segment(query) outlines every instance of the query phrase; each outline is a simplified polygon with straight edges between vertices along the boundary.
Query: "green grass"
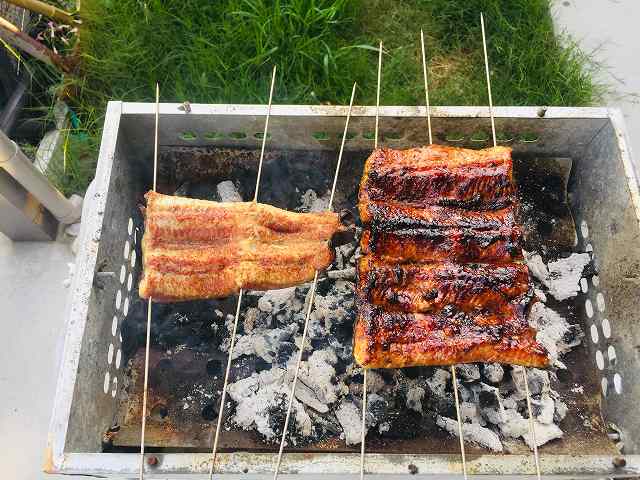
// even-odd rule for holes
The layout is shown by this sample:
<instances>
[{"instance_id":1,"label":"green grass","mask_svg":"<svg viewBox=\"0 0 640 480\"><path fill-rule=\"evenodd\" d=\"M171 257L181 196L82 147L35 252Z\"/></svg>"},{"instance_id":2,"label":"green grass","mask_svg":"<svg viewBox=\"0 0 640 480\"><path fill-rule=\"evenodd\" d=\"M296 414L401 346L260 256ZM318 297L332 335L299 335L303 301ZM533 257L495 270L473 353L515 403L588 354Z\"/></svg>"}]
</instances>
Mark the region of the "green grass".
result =
<instances>
[{"instance_id":1,"label":"green grass","mask_svg":"<svg viewBox=\"0 0 640 480\"><path fill-rule=\"evenodd\" d=\"M347 103L353 82L358 81L357 104L374 104L378 40L384 41L383 76L381 98L382 104L408 105L423 104L424 98L418 30L425 28L432 105L487 105L479 14L483 10L486 18L494 102L498 105L588 105L598 101L602 89L591 81L592 62L573 43L554 34L548 0L128 0L97 0L83 3L81 41L84 70L80 78L64 80L64 91L70 94L69 102L80 119L80 127L97 145L107 100L153 101L155 83L160 82L162 101L265 103L272 65L278 65L275 103Z\"/></svg>"},{"instance_id":2,"label":"green grass","mask_svg":"<svg viewBox=\"0 0 640 480\"><path fill-rule=\"evenodd\" d=\"M84 133L64 132L66 133L62 150L55 153L47 167L46 175L59 190L67 196L75 193L83 194L94 175L97 162L97 153L99 146L99 140Z\"/></svg>"}]
</instances>

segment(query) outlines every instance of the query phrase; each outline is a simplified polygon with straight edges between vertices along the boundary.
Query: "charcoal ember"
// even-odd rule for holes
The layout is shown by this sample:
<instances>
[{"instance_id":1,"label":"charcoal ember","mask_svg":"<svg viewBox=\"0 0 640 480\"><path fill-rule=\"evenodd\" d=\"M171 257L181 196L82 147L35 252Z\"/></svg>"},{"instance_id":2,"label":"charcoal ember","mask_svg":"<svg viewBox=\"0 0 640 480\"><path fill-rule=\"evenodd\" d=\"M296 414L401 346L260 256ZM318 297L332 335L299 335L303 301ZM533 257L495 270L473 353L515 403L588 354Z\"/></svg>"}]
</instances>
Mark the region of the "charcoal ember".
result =
<instances>
[{"instance_id":1,"label":"charcoal ember","mask_svg":"<svg viewBox=\"0 0 640 480\"><path fill-rule=\"evenodd\" d=\"M525 379L528 381L529 391L532 396L540 395L544 392L549 392L550 388L550 380L548 371L535 368L526 369L526 370L521 367L516 367L512 372L512 378L515 389L523 398L526 398Z\"/></svg>"},{"instance_id":2,"label":"charcoal ember","mask_svg":"<svg viewBox=\"0 0 640 480\"><path fill-rule=\"evenodd\" d=\"M535 420L535 439L538 448L552 440L562 438L563 434L562 430L554 423L549 424L545 424ZM525 442L530 449L533 449L533 437L529 429L522 437Z\"/></svg>"},{"instance_id":3,"label":"charcoal ember","mask_svg":"<svg viewBox=\"0 0 640 480\"><path fill-rule=\"evenodd\" d=\"M429 410L445 415L455 415L455 407L453 393L450 387L450 380L451 376L448 371L440 368L436 368L430 377L426 378L425 383L426 393L424 401L426 403L425 407Z\"/></svg>"},{"instance_id":4,"label":"charcoal ember","mask_svg":"<svg viewBox=\"0 0 640 480\"><path fill-rule=\"evenodd\" d=\"M532 275L544 285L552 296L560 301L576 296L580 289L579 282L587 265L591 263L591 255L588 253L573 253L569 256L565 258L560 258L547 264L542 259L540 255L525 252L525 260Z\"/></svg>"},{"instance_id":5,"label":"charcoal ember","mask_svg":"<svg viewBox=\"0 0 640 480\"><path fill-rule=\"evenodd\" d=\"M313 423L315 431L315 438L320 440L338 435L339 436L342 432L342 427L332 413L324 414L319 413L312 409L308 409L307 412Z\"/></svg>"},{"instance_id":6,"label":"charcoal ember","mask_svg":"<svg viewBox=\"0 0 640 480\"><path fill-rule=\"evenodd\" d=\"M498 435L490 429L482 426L476 423L466 423L462 422L462 433L464 440L477 444L490 449L496 452L503 452L503 447ZM450 418L437 416L436 424L454 436L459 436L458 422Z\"/></svg>"},{"instance_id":7,"label":"charcoal ember","mask_svg":"<svg viewBox=\"0 0 640 480\"><path fill-rule=\"evenodd\" d=\"M262 361L257 355L250 355L248 356L243 356L232 363L229 375L229 382L233 383L251 376L255 372L264 370L265 363L257 363ZM267 363L266 365L270 367Z\"/></svg>"},{"instance_id":8,"label":"charcoal ember","mask_svg":"<svg viewBox=\"0 0 640 480\"><path fill-rule=\"evenodd\" d=\"M200 182L195 182L190 185L187 196L197 199L213 201L218 201L217 184L210 181L198 181Z\"/></svg>"},{"instance_id":9,"label":"charcoal ember","mask_svg":"<svg viewBox=\"0 0 640 480\"><path fill-rule=\"evenodd\" d=\"M329 205L330 195L327 191L321 198L313 189L309 189L300 197L300 206L296 210L303 212L322 212L327 210Z\"/></svg>"},{"instance_id":10,"label":"charcoal ember","mask_svg":"<svg viewBox=\"0 0 640 480\"><path fill-rule=\"evenodd\" d=\"M271 364L277 356L279 345L283 342L290 341L299 328L296 323L284 328L264 329L255 329L249 334L237 336L236 343L233 353L233 360L243 355L250 355L255 354Z\"/></svg>"},{"instance_id":11,"label":"charcoal ember","mask_svg":"<svg viewBox=\"0 0 640 480\"><path fill-rule=\"evenodd\" d=\"M279 365L286 364L287 362L292 356L297 349L295 344L292 342L281 342L278 346L275 362Z\"/></svg>"},{"instance_id":12,"label":"charcoal ember","mask_svg":"<svg viewBox=\"0 0 640 480\"><path fill-rule=\"evenodd\" d=\"M312 388L306 385L305 381L299 381L296 386L295 395L296 399L320 413L325 413L329 411L327 404L320 401Z\"/></svg>"},{"instance_id":13,"label":"charcoal ember","mask_svg":"<svg viewBox=\"0 0 640 480\"><path fill-rule=\"evenodd\" d=\"M228 391L230 399L235 402L235 411L230 420L233 424L245 430L255 429L267 443L274 441L281 435L291 386L289 382L284 381L286 377L286 370L279 368L273 368L259 373L254 373L248 377L229 384ZM290 431L290 442L295 444L312 434L312 424L309 416L301 403L294 398L292 405L292 411Z\"/></svg>"},{"instance_id":14,"label":"charcoal ember","mask_svg":"<svg viewBox=\"0 0 640 480\"><path fill-rule=\"evenodd\" d=\"M433 373L430 378L426 379L426 384L429 390L430 394L438 398L448 398L449 396L447 393L447 385L451 376L449 372L443 369L437 368Z\"/></svg>"},{"instance_id":15,"label":"charcoal ember","mask_svg":"<svg viewBox=\"0 0 640 480\"><path fill-rule=\"evenodd\" d=\"M349 263L348 260L351 259L355 252L356 248L356 244L352 242L341 246L336 249L340 254L343 260L343 266L345 266Z\"/></svg>"},{"instance_id":16,"label":"charcoal ember","mask_svg":"<svg viewBox=\"0 0 640 480\"><path fill-rule=\"evenodd\" d=\"M406 406L410 409L422 413L423 408L422 405L422 400L425 394L425 389L419 386L411 386L407 391L405 395L406 397Z\"/></svg>"},{"instance_id":17,"label":"charcoal ember","mask_svg":"<svg viewBox=\"0 0 640 480\"><path fill-rule=\"evenodd\" d=\"M361 441L362 426L360 421L361 415L361 410L354 402L344 399L338 405L335 410L335 414L338 421L342 427L344 440L347 445L352 445L359 444ZM367 432L369 428L365 426Z\"/></svg>"},{"instance_id":18,"label":"charcoal ember","mask_svg":"<svg viewBox=\"0 0 640 480\"><path fill-rule=\"evenodd\" d=\"M263 312L268 313L275 314L282 311L295 295L295 286L283 289L275 290L270 290L264 293L258 300L258 309Z\"/></svg>"},{"instance_id":19,"label":"charcoal ember","mask_svg":"<svg viewBox=\"0 0 640 480\"><path fill-rule=\"evenodd\" d=\"M217 199L222 202L242 202L243 200L238 190L232 181L228 180L217 184L216 189L217 195Z\"/></svg>"},{"instance_id":20,"label":"charcoal ember","mask_svg":"<svg viewBox=\"0 0 640 480\"><path fill-rule=\"evenodd\" d=\"M501 364L495 363L488 364L482 364L482 378L487 382L492 384L496 384L500 383L503 379L504 375L504 369Z\"/></svg>"},{"instance_id":21,"label":"charcoal ember","mask_svg":"<svg viewBox=\"0 0 640 480\"><path fill-rule=\"evenodd\" d=\"M425 423L422 414L407 408L403 405L396 403L393 409L389 408L386 418L380 425L379 430L384 438L395 439L399 438L406 439L420 438L426 435L428 430L425 427ZM388 430L386 425L382 425L388 423Z\"/></svg>"},{"instance_id":22,"label":"charcoal ember","mask_svg":"<svg viewBox=\"0 0 640 480\"><path fill-rule=\"evenodd\" d=\"M461 379L465 382L472 382L480 379L480 370L478 365L474 364L462 364L456 366L456 372Z\"/></svg>"},{"instance_id":23,"label":"charcoal ember","mask_svg":"<svg viewBox=\"0 0 640 480\"><path fill-rule=\"evenodd\" d=\"M365 419L367 428L372 428L379 424L384 423L387 419L388 402L384 397L375 393L372 393L367 396L366 414Z\"/></svg>"},{"instance_id":24,"label":"charcoal ember","mask_svg":"<svg viewBox=\"0 0 640 480\"><path fill-rule=\"evenodd\" d=\"M373 370L369 370L367 374L367 393L377 393L385 389L387 385L384 379L384 377L377 372ZM424 390L422 395L424 397Z\"/></svg>"},{"instance_id":25,"label":"charcoal ember","mask_svg":"<svg viewBox=\"0 0 640 480\"><path fill-rule=\"evenodd\" d=\"M342 325L333 326L330 333L326 338L330 347L335 351L338 358L346 362L353 360L353 347L352 343L343 341L345 338L349 338L350 334L349 325L345 328L343 323Z\"/></svg>"},{"instance_id":26,"label":"charcoal ember","mask_svg":"<svg viewBox=\"0 0 640 480\"><path fill-rule=\"evenodd\" d=\"M460 400L466 402L471 401L475 399L475 395L468 384L461 383L459 380L458 387L458 396Z\"/></svg>"},{"instance_id":27,"label":"charcoal ember","mask_svg":"<svg viewBox=\"0 0 640 480\"><path fill-rule=\"evenodd\" d=\"M476 403L472 402L461 402L459 408L460 406L460 415L463 423L475 423L484 426L486 425L486 422L480 413L479 407Z\"/></svg>"},{"instance_id":28,"label":"charcoal ember","mask_svg":"<svg viewBox=\"0 0 640 480\"><path fill-rule=\"evenodd\" d=\"M541 423L546 424L552 424L554 420L555 408L555 403L552 397L547 393L543 393L539 399L532 399L532 409L534 418Z\"/></svg>"},{"instance_id":29,"label":"charcoal ember","mask_svg":"<svg viewBox=\"0 0 640 480\"><path fill-rule=\"evenodd\" d=\"M327 272L327 276L331 279L351 280L356 278L356 271L355 267L344 268L340 268L336 270L332 270Z\"/></svg>"},{"instance_id":30,"label":"charcoal ember","mask_svg":"<svg viewBox=\"0 0 640 480\"><path fill-rule=\"evenodd\" d=\"M568 410L566 403L559 399L555 399L555 409L553 418L554 422L559 423L566 417Z\"/></svg>"},{"instance_id":31,"label":"charcoal ember","mask_svg":"<svg viewBox=\"0 0 640 480\"><path fill-rule=\"evenodd\" d=\"M338 398L338 388L334 382L336 373L333 366L337 363L337 358L334 352L329 348L313 351L307 360L302 362L299 369L299 381L310 388L319 402L327 405L336 402ZM293 373L295 366L293 359L289 361L288 371L293 382Z\"/></svg>"},{"instance_id":32,"label":"charcoal ember","mask_svg":"<svg viewBox=\"0 0 640 480\"><path fill-rule=\"evenodd\" d=\"M488 422L496 425L503 422L505 420L504 413L504 408L501 396L498 388L481 383L476 389L477 399L480 415Z\"/></svg>"},{"instance_id":33,"label":"charcoal ember","mask_svg":"<svg viewBox=\"0 0 640 480\"><path fill-rule=\"evenodd\" d=\"M261 322L260 319L261 319L260 310L254 307L251 307L246 309L243 320L243 329L244 333L250 333L256 328L267 328L266 322Z\"/></svg>"}]
</instances>

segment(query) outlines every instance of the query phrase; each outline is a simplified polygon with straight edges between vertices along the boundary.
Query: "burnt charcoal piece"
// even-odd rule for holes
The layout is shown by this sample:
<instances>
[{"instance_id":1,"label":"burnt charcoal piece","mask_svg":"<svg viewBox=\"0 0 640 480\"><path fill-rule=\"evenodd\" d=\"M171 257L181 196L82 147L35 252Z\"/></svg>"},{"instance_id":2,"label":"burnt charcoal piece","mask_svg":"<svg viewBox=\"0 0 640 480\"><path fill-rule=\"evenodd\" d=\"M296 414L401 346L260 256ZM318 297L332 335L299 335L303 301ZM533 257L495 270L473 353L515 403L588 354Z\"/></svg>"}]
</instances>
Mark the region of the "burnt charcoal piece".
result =
<instances>
[{"instance_id":1,"label":"burnt charcoal piece","mask_svg":"<svg viewBox=\"0 0 640 480\"><path fill-rule=\"evenodd\" d=\"M218 409L215 403L209 403L203 408L201 414L203 419L208 421L212 421L217 420L218 414Z\"/></svg>"}]
</instances>

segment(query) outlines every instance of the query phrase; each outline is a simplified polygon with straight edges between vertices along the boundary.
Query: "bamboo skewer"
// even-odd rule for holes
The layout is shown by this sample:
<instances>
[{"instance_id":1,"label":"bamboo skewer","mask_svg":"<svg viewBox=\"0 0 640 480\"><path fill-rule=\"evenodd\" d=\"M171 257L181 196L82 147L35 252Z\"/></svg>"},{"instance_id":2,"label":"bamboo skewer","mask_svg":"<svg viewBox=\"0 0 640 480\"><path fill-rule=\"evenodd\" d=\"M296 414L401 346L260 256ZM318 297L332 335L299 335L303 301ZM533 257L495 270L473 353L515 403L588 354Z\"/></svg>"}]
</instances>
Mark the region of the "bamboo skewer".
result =
<instances>
[{"instance_id":1,"label":"bamboo skewer","mask_svg":"<svg viewBox=\"0 0 640 480\"><path fill-rule=\"evenodd\" d=\"M214 438L212 449L212 457L209 468L209 480L213 477L217 455L217 451L226 398L232 360L237 334L237 329L244 290L241 288L239 292L235 315L233 324L225 374ZM258 197L264 156L268 131L269 119L270 117L277 67L273 66L267 110L263 135L254 195L252 202L256 205Z\"/></svg>"},{"instance_id":2,"label":"bamboo skewer","mask_svg":"<svg viewBox=\"0 0 640 480\"><path fill-rule=\"evenodd\" d=\"M432 136L431 117L429 96L428 79L426 60L426 55L424 39L424 33L422 28L420 32L421 38L421 44L422 60L424 83L425 95L425 99L427 114L427 126L428 130L429 144L433 144Z\"/></svg>"},{"instance_id":3,"label":"bamboo skewer","mask_svg":"<svg viewBox=\"0 0 640 480\"><path fill-rule=\"evenodd\" d=\"M319 272L315 270L314 279L311 288L311 294L309 304L306 312L301 344L297 358L292 387L289 396L289 400L275 467L274 476L274 480L278 478L288 431L290 419L300 367L302 362L302 357L305 347L310 316L314 302ZM346 119L332 186L328 208L330 212L332 209L338 177L341 165L344 148L356 90L356 82L353 87Z\"/></svg>"},{"instance_id":4,"label":"bamboo skewer","mask_svg":"<svg viewBox=\"0 0 640 480\"><path fill-rule=\"evenodd\" d=\"M148 389L149 363L151 323L152 313L152 297L149 297L148 304L146 330L145 356L144 371L144 378L142 412L141 437L140 446L139 479L143 480L144 476L145 433L146 429L146 420ZM155 119L154 152L153 163L153 191L156 192L157 182L157 169L158 151L159 137L158 133L159 121L159 83L156 84Z\"/></svg>"},{"instance_id":5,"label":"bamboo skewer","mask_svg":"<svg viewBox=\"0 0 640 480\"><path fill-rule=\"evenodd\" d=\"M462 464L463 475L465 480L467 479L466 455L463 434L462 423L459 400L455 365L451 365L450 368L452 379L458 427L458 432ZM425 97L427 116L427 123L429 142L432 145L431 111L430 110L428 82L428 73L426 63L426 52L424 40L424 33L421 28L420 35L423 72L425 92Z\"/></svg>"},{"instance_id":6,"label":"bamboo skewer","mask_svg":"<svg viewBox=\"0 0 640 480\"><path fill-rule=\"evenodd\" d=\"M361 447L360 476L360 480L364 479L365 471L365 455L366 425L367 390L367 368L363 366L363 397L362 404L361 427ZM375 121L374 145L374 149L378 149L379 131L379 120L380 98L381 84L382 64L383 44L380 40L379 47L377 78Z\"/></svg>"},{"instance_id":7,"label":"bamboo skewer","mask_svg":"<svg viewBox=\"0 0 640 480\"><path fill-rule=\"evenodd\" d=\"M531 397L528 384L528 376L526 368L522 367L523 380L525 388L527 408L529 419L529 427L532 438L533 448L533 453L537 480L541 480L541 474L538 449L535 432L535 425L531 401ZM488 58L485 28L483 13L480 16L482 36L484 54L486 78L489 103L489 109L494 147L497 147L497 142L494 117L490 78L490 74Z\"/></svg>"}]
</instances>

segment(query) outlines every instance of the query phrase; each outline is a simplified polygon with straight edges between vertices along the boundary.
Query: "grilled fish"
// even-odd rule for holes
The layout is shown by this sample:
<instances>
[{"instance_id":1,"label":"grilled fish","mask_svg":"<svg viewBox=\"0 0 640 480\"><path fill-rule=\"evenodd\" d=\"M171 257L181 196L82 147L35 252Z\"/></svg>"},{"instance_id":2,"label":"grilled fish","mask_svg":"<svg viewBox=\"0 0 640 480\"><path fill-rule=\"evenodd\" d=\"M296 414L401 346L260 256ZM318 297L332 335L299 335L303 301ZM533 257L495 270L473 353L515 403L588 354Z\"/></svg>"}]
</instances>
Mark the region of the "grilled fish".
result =
<instances>
[{"instance_id":1,"label":"grilled fish","mask_svg":"<svg viewBox=\"0 0 640 480\"><path fill-rule=\"evenodd\" d=\"M511 302L526 301L530 290L528 269L526 265L517 263L501 265L489 264L471 264L463 265L452 263L406 264L392 264L384 262L373 256L364 256L359 259L357 292L360 299L390 311L421 313L436 313L448 308L455 308L466 313L483 312L503 313L510 310L508 306Z\"/></svg>"},{"instance_id":2,"label":"grilled fish","mask_svg":"<svg viewBox=\"0 0 640 480\"><path fill-rule=\"evenodd\" d=\"M545 348L536 341L536 332L528 324L526 315L532 297L528 269L522 264L521 229L516 220L516 194L510 148L498 147L476 151L435 145L405 150L377 149L367 159L359 192L359 212L365 227L361 240L361 256L358 266L357 302L358 310L354 334L354 355L357 362L366 368L396 368L425 365L447 365L476 362L498 362L540 367L548 366L549 360Z\"/></svg>"},{"instance_id":3,"label":"grilled fish","mask_svg":"<svg viewBox=\"0 0 640 480\"><path fill-rule=\"evenodd\" d=\"M140 297L165 302L225 297L237 293L241 288L263 290L292 286L312 279L316 270L322 270L329 266L335 257L329 242L333 235L345 230L337 213L294 213L258 203L221 203L162 195L154 192L148 192L145 214L145 233L142 240L143 273L139 286Z\"/></svg>"},{"instance_id":4,"label":"grilled fish","mask_svg":"<svg viewBox=\"0 0 640 480\"><path fill-rule=\"evenodd\" d=\"M494 209L508 206L513 200L515 189L511 156L511 149L506 147L495 147L482 150L473 150L435 145L404 150L396 150L385 148L376 149L366 161L359 192L359 205L362 218L367 218L366 206L372 201L399 202L415 207L435 205L482 209Z\"/></svg>"},{"instance_id":5,"label":"grilled fish","mask_svg":"<svg viewBox=\"0 0 640 480\"><path fill-rule=\"evenodd\" d=\"M482 230L467 228L437 228L365 229L361 238L360 246L363 254L374 254L385 261L402 263L411 262L434 262L447 261L464 263L469 262L503 263L522 259L521 240L521 233L517 227L494 230Z\"/></svg>"},{"instance_id":6,"label":"grilled fish","mask_svg":"<svg viewBox=\"0 0 640 480\"><path fill-rule=\"evenodd\" d=\"M454 310L431 314L419 313L393 312L366 302L359 303L354 335L354 356L358 364L368 368L400 368L414 366L451 365L460 363L495 362L542 368L549 365L548 355L544 347L535 340L536 331L528 325L523 309L515 305L507 315L483 314L470 315Z\"/></svg>"}]
</instances>

